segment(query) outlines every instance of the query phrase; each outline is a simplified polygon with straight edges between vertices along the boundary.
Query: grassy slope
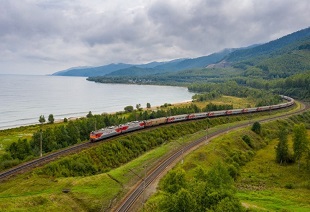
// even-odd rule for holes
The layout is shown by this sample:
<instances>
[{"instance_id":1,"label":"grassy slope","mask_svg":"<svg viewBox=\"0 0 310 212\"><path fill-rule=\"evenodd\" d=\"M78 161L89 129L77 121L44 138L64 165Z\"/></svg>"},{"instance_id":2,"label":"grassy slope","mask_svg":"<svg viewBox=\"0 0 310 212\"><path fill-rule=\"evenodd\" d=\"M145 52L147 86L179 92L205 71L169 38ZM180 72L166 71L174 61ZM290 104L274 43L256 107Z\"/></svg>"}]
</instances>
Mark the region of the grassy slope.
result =
<instances>
[{"instance_id":1,"label":"grassy slope","mask_svg":"<svg viewBox=\"0 0 310 212\"><path fill-rule=\"evenodd\" d=\"M275 151L274 149L278 141L276 140L272 140L269 145L263 149L258 151L256 155L251 162L247 163L241 170L241 174L236 184L238 189L238 195L243 203L248 207L255 208L259 211L273 211L282 209L286 209L290 211L310 211L310 173L304 170L298 170L298 166L297 164L281 166L275 162ZM289 143L292 144L291 137ZM308 131L309 137L310 135L310 131Z\"/></svg>"},{"instance_id":2,"label":"grassy slope","mask_svg":"<svg viewBox=\"0 0 310 212\"><path fill-rule=\"evenodd\" d=\"M133 169L138 175L143 175L143 166L147 163L149 167L166 154L181 146L177 143L194 140L206 133L202 131L195 134L186 136L184 141L172 142L164 145L149 152L127 164L108 173L86 177L54 178L35 175L35 172L26 173L0 184L0 210L13 211L97 211L101 208L107 209L111 203L115 203L123 195L128 191L133 184L139 180L129 169ZM209 145L211 154L206 155L203 152L199 157L213 158L213 156L216 152L217 146L213 142ZM210 133L220 128L227 128L227 124L216 128L208 129ZM61 191L65 188L72 190L66 194ZM109 177L108 174L119 181L119 183ZM228 125L232 126L232 122ZM279 111L274 112L279 114Z\"/></svg>"},{"instance_id":3,"label":"grassy slope","mask_svg":"<svg viewBox=\"0 0 310 212\"><path fill-rule=\"evenodd\" d=\"M11 143L16 142L20 139L26 139L30 140L32 137L33 133L37 132L40 128L40 126L39 124L37 125L23 126L21 127L3 130L0 130L0 155L5 153L5 150ZM51 126L50 124L44 124L42 128L43 130ZM65 123L55 123L54 126L62 125Z\"/></svg>"},{"instance_id":4,"label":"grassy slope","mask_svg":"<svg viewBox=\"0 0 310 212\"><path fill-rule=\"evenodd\" d=\"M188 155L185 159L183 164L176 165L183 168L186 172L188 180L192 178L194 174L194 169L199 166L207 170L214 163L219 160L226 160L231 155L238 153L241 157L250 159L245 166L241 166L241 173L236 182L237 194L244 206L248 208L252 211L275 211L279 210L296 211L310 211L310 171L298 171L297 164L286 166L281 166L275 163L275 147L277 140L269 141L255 134L248 128L244 128L224 135L212 140L211 143L200 148ZM157 201L160 200L160 192L152 196L147 203L147 211L157 211ZM253 158L250 157L252 149L242 141L241 137L245 134L249 136L254 145L254 149L258 150ZM268 130L272 131L277 129L277 122L267 123ZM285 188L293 186L293 189ZM289 144L292 145L291 139ZM310 137L310 131L308 133Z\"/></svg>"},{"instance_id":5,"label":"grassy slope","mask_svg":"<svg viewBox=\"0 0 310 212\"><path fill-rule=\"evenodd\" d=\"M4 154L5 152L6 147L7 147L12 143L18 141L18 139L25 139L25 138L29 140L31 139L33 133L39 130L40 125L31 125L33 126L28 126L11 129L5 130L0 130L0 155ZM249 100L240 98L227 96L224 96L219 98L211 101L213 102L211 103L218 104L233 104L234 108L242 108L248 104L253 105L255 104L254 101ZM209 102L210 101L206 102L199 102L195 103L198 107L202 108L206 106ZM181 103L179 104L174 104L174 106L180 107L185 106L190 104L192 103ZM44 129L51 126L52 125L46 124L44 125L43 126L43 130ZM56 123L55 126L58 125L65 124L63 123ZM153 108L156 109L156 107Z\"/></svg>"},{"instance_id":6,"label":"grassy slope","mask_svg":"<svg viewBox=\"0 0 310 212\"><path fill-rule=\"evenodd\" d=\"M171 142L148 152L142 156L128 163L123 166L106 173L85 177L55 178L38 176L33 172L23 174L13 179L0 184L0 211L4 210L9 211L94 211L98 211L102 208L105 209L109 208L110 203L114 203L122 196L127 193L130 188L139 180L129 169L142 176L143 174L143 166L147 165L150 167L162 157L169 152L179 148L179 144L176 142ZM201 132L187 137L183 140L178 142L188 142L202 136ZM62 189L70 189L70 193L63 193ZM117 183L114 179L118 181Z\"/></svg>"}]
</instances>

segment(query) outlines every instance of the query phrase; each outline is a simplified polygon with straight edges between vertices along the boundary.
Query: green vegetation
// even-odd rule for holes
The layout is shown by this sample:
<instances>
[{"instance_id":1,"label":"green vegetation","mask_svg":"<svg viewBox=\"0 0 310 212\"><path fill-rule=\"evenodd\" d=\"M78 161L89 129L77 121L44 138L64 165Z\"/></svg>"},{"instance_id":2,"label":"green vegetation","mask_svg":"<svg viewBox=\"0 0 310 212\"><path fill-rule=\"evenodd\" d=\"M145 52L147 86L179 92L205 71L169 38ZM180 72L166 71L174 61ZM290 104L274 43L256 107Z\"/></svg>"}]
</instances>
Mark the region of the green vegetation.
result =
<instances>
[{"instance_id":1,"label":"green vegetation","mask_svg":"<svg viewBox=\"0 0 310 212\"><path fill-rule=\"evenodd\" d=\"M42 124L46 122L44 115L41 115L39 118L39 122Z\"/></svg>"},{"instance_id":2,"label":"green vegetation","mask_svg":"<svg viewBox=\"0 0 310 212\"><path fill-rule=\"evenodd\" d=\"M276 161L281 164L283 163L287 163L291 162L290 153L289 154L288 137L288 132L284 129L280 129L278 133L279 142L276 147Z\"/></svg>"},{"instance_id":3,"label":"green vegetation","mask_svg":"<svg viewBox=\"0 0 310 212\"><path fill-rule=\"evenodd\" d=\"M261 124L258 122L254 122L254 123L251 129L252 131L259 135L260 133L261 135Z\"/></svg>"},{"instance_id":4,"label":"green vegetation","mask_svg":"<svg viewBox=\"0 0 310 212\"><path fill-rule=\"evenodd\" d=\"M294 157L295 159L298 163L298 168L300 164L300 162L301 158L302 160L303 155L307 154L310 155L309 140L307 137L307 134L305 126L302 124L298 124L300 125L295 125L293 129L294 132L293 143ZM309 157L308 160L310 159Z\"/></svg>"},{"instance_id":5,"label":"green vegetation","mask_svg":"<svg viewBox=\"0 0 310 212\"><path fill-rule=\"evenodd\" d=\"M93 210L98 211L102 208L106 209L128 191L131 185L135 184L137 177L128 170L133 169L139 174L143 174L143 166L147 165L151 167L152 165L169 151L179 147L178 143L173 141L178 138L178 135L183 135L182 129L186 129L192 132L195 132L200 129L205 129L207 124L209 126L218 126L210 128L209 133L220 128L225 128L228 126L219 126L228 121L231 123L238 120L244 119L247 121L248 117L242 116L234 116L229 119L223 118L198 121L167 126L162 127L162 128L171 127L172 134L165 134L167 129L162 129L165 131L155 131L161 128L152 129L145 132L147 138L152 137L153 133L158 138L157 132L162 136L173 136L173 140L169 140L165 142L128 163L120 164L119 168L113 169L104 173L92 175L85 177L87 174L71 169L76 177L59 177L55 174L46 175L41 169L46 169L49 165L19 176L6 182L0 183L0 208L4 208L8 211L14 211L17 209L30 211L45 210L70 211ZM99 158L95 153L102 157L102 154L99 150L101 145L109 143L113 146L113 140L101 144L91 149L83 151L81 155L90 157L95 160ZM184 142L193 140L202 136L206 133L202 131L200 133L189 136L184 136ZM129 140L143 138L141 132L132 134L128 138ZM255 142L255 133L249 134L254 146L257 148L260 144ZM228 171L232 177L233 173L237 173L235 169L229 166ZM71 163L78 158L73 155L63 158L72 159ZM213 151L214 147L212 141L210 150ZM67 194L62 192L63 189L68 190ZM202 154L199 158L206 158ZM64 159L60 159L59 166ZM259 117L253 114L252 118ZM203 160L201 165L208 161ZM112 150L108 155L114 154ZM184 131L184 135L190 133ZM276 114L281 111L275 111ZM125 137L118 139L127 139ZM144 146L145 142L140 144ZM53 164L57 164L56 160ZM95 152L98 148L98 153ZM210 155L211 159L214 157Z\"/></svg>"},{"instance_id":6,"label":"green vegetation","mask_svg":"<svg viewBox=\"0 0 310 212\"><path fill-rule=\"evenodd\" d=\"M244 129L233 132L214 139L209 144L198 149L186 157L183 164L179 164L160 181L159 191L150 198L146 204L146 211L161 211L166 209L183 207L187 211L193 210L192 206L197 207L197 202L203 206L209 205L200 200L209 200L216 205L210 208L216 211L241 211L246 209L240 208L240 200L245 208L250 211L268 211L289 209L290 210L307 211L310 209L309 196L309 182L310 168L308 159L304 158L299 172L297 165L288 165L284 166L275 162L275 151L277 132L285 126L291 134L294 124L305 123L310 127L310 111L301 115L295 116L285 120L274 121L261 126L261 134L259 135L249 129ZM215 184L229 182L228 178L222 179L221 176L226 176L225 168L234 181L237 189L236 195L233 191L235 190L233 185L230 198L225 199L226 210L223 208L217 209L219 202L210 200L216 196L221 203L221 187L217 187L213 192L214 196L204 197L210 191L203 185L210 183ZM206 173L218 166L218 163L222 163L221 171L214 172L211 171L213 178L206 177ZM184 201L180 200L183 194ZM218 177L217 173L223 173ZM205 211L204 208L199 211Z\"/></svg>"},{"instance_id":7,"label":"green vegetation","mask_svg":"<svg viewBox=\"0 0 310 212\"><path fill-rule=\"evenodd\" d=\"M273 98L269 94L282 94L296 98L310 100L310 52L308 47L310 44L309 28L300 31L268 43L244 49L240 49L227 54L215 64L206 64L199 66L190 66L186 69L180 70L177 72L151 74L150 71L148 76L122 76L106 77L104 76L88 78L88 80L105 83L157 84L185 86L191 91L204 93L194 97L197 100L211 99L213 95L221 94L241 97L248 96L250 92L255 94L250 96L261 98L261 100L267 100L259 105L266 103L272 102ZM264 97L259 96L264 93Z\"/></svg>"},{"instance_id":8,"label":"green vegetation","mask_svg":"<svg viewBox=\"0 0 310 212\"><path fill-rule=\"evenodd\" d=\"M127 106L124 108L125 112L132 112L134 110L133 106Z\"/></svg>"},{"instance_id":9,"label":"green vegetation","mask_svg":"<svg viewBox=\"0 0 310 212\"><path fill-rule=\"evenodd\" d=\"M48 164L36 174L58 177L81 176L87 176L106 172L121 165L126 163L148 151L156 147L189 134L197 132L206 128L207 124L210 127L222 124L228 121L227 118L223 117L221 118L200 120L195 122L181 123L174 125L170 125L146 131L120 137L104 143L94 148L86 150L81 153L66 157L55 162L52 162ZM244 116L232 117L229 122L233 122L248 118Z\"/></svg>"},{"instance_id":10,"label":"green vegetation","mask_svg":"<svg viewBox=\"0 0 310 212\"><path fill-rule=\"evenodd\" d=\"M247 99L249 105L262 106L281 102L278 93L306 100L310 100L310 73L309 28L263 45L234 51L228 51L206 57L171 62L147 67L133 67L127 64L118 64L118 68L126 68L116 73L112 73L110 77L96 77L87 79L100 82L179 85L187 86L190 91L199 93L193 96L194 103L180 107L175 107L167 103L153 111L143 111L140 104L136 105L136 110L131 106L124 107L125 113L94 115L90 111L86 118L54 125L54 116L49 114L48 121L51 125L43 125L46 121L44 116L40 116L39 121L42 125L4 131L0 131L0 170L6 169L38 156L40 151L40 138L42 134L44 154L87 140L90 132L95 129L127 122L187 113L195 113L203 111L231 109L233 104L216 104L204 101L216 100L228 95ZM146 211L241 211L246 209L251 211L270 210L286 210L309 211L309 185L310 155L309 140L306 129L310 127L310 112L287 119L264 124L255 121L251 129L245 129L230 133L216 139L187 157L184 164L180 164L161 181L160 190L146 204ZM174 141L193 133L203 134L206 127L213 127L248 119L245 115L226 118L208 119L166 126L120 137L98 145L79 154L74 154L51 163L30 173L19 176L0 185L0 208L10 211L21 210L88 210L97 211L103 208L109 208L111 204L127 191L126 185L133 185L129 173L130 168L145 165L150 161L154 162L171 149L167 150L167 146L171 147ZM145 73L158 73L145 77ZM118 77L130 73L130 77ZM62 193L64 188L69 194ZM96 73L103 72L98 69ZM151 107L148 102L147 108ZM224 59L218 63L210 65Z\"/></svg>"},{"instance_id":11,"label":"green vegetation","mask_svg":"<svg viewBox=\"0 0 310 212\"><path fill-rule=\"evenodd\" d=\"M161 193L156 198L161 199L158 203L158 208L152 208L148 207L147 211L151 210L154 211L182 211L195 212L211 210L212 211L234 211L239 212L244 211L239 200L237 199L235 190L233 186L233 179L230 175L226 167L221 163L215 163L207 173L202 167L197 167L195 170L195 174L192 181L186 179L186 172L182 169L176 169L169 172L162 181L160 187Z\"/></svg>"},{"instance_id":12,"label":"green vegetation","mask_svg":"<svg viewBox=\"0 0 310 212\"><path fill-rule=\"evenodd\" d=\"M183 106L175 107L170 104L166 103L163 108L156 111L144 111L140 108L141 104L137 104L137 110L133 110L133 106L127 106L125 109L130 107L130 112L121 112L114 114L109 114L93 115L90 110L86 117L73 121L69 121L64 124L54 125L42 125L44 122L40 125L45 128L35 131L29 141L23 139L30 147L30 151L25 152L23 149L23 143L15 141L8 145L6 149L6 153L0 164L0 170L10 168L24 161L27 161L40 155L41 144L41 135L42 137L42 152L47 153L73 145L89 139L89 134L92 130L109 126L117 125L136 120L144 120L153 118L164 117L175 115L192 113L204 111L228 109L232 109L232 105L219 105L210 103L204 108L200 108L194 104ZM45 120L44 116L40 116L41 121ZM51 118L52 113L49 117L49 123Z\"/></svg>"},{"instance_id":13,"label":"green vegetation","mask_svg":"<svg viewBox=\"0 0 310 212\"><path fill-rule=\"evenodd\" d=\"M53 114L50 114L48 118L48 123L53 124L54 122L54 118Z\"/></svg>"}]
</instances>

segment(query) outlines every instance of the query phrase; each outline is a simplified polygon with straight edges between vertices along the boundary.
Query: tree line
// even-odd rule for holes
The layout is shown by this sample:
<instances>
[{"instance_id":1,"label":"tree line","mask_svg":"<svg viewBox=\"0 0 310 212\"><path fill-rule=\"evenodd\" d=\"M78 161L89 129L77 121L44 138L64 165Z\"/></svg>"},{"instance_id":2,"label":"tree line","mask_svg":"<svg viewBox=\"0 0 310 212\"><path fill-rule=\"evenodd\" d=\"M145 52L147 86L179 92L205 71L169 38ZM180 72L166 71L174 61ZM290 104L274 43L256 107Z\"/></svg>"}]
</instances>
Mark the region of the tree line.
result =
<instances>
[{"instance_id":1,"label":"tree line","mask_svg":"<svg viewBox=\"0 0 310 212\"><path fill-rule=\"evenodd\" d=\"M256 106L260 106L277 104L281 102L281 98L277 95L266 91L248 87L239 84L235 81L228 81L224 83L195 83L191 85L187 88L192 92L203 93L195 96L202 99L212 98L214 96L224 95L233 96L244 98L250 98L255 100L256 104Z\"/></svg>"},{"instance_id":2,"label":"tree line","mask_svg":"<svg viewBox=\"0 0 310 212\"><path fill-rule=\"evenodd\" d=\"M26 139L20 139L16 142L11 143L9 147L6 149L6 153L2 158L2 164L0 167L1 170L12 167L24 161L30 160L40 155L40 149L41 137L42 139L42 150L43 154L61 149L81 142L89 139L89 135L91 131L109 126L114 126L137 120L144 120L183 114L195 113L204 111L228 109L232 109L232 105L222 105L208 104L205 108L201 109L194 104L190 104L189 106L181 107L163 107L155 111L143 111L138 109L130 112L119 112L115 114L109 114L93 115L90 111L85 118L81 118L74 121L68 121L60 125L47 125L44 130L40 129L33 133L32 137L29 141ZM48 118L49 123L55 122L52 113ZM45 121L45 116L40 116L39 121L42 125Z\"/></svg>"}]
</instances>

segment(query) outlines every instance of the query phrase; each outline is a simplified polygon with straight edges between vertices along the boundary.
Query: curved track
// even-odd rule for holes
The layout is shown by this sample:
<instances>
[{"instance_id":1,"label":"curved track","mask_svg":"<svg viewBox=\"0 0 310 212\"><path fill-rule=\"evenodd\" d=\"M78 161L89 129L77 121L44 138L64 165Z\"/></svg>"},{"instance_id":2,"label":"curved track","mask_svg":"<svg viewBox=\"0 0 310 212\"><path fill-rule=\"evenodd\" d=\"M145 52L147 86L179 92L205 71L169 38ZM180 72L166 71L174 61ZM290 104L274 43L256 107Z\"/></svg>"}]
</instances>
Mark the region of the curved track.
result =
<instances>
[{"instance_id":1,"label":"curved track","mask_svg":"<svg viewBox=\"0 0 310 212\"><path fill-rule=\"evenodd\" d=\"M122 212L129 211L132 206L144 191L147 186L151 184L161 173L165 171L165 169L179 158L186 152L199 145L224 133L229 131L248 126L250 122L248 123L239 124L235 126L228 129L223 129L213 133L210 133L207 138L205 136L198 139L186 145L175 152L170 156L162 162L155 167L151 172L146 175L145 179L141 180L129 194L124 198L115 211ZM301 109L295 112L275 117L269 118L265 118L259 122L266 122L282 118L285 118L289 116L301 113L305 111L309 108L309 105L302 104Z\"/></svg>"},{"instance_id":2,"label":"curved track","mask_svg":"<svg viewBox=\"0 0 310 212\"><path fill-rule=\"evenodd\" d=\"M0 181L1 181L8 178L9 177L28 170L35 167L45 164L50 161L54 160L61 156L74 152L77 152L81 150L97 144L101 142L94 143L86 142L88 143L83 143L72 146L62 150L56 151L58 152L51 153L42 157L22 164L8 170L4 171L0 173ZM174 157L174 160L179 157L180 152L176 152L176 153L170 157ZM195 146L201 142L196 141L189 145L191 145ZM186 151L191 148L189 146L187 150L183 150ZM299 111L300 112L304 110L306 109ZM139 194L140 195L141 191Z\"/></svg>"},{"instance_id":3,"label":"curved track","mask_svg":"<svg viewBox=\"0 0 310 212\"><path fill-rule=\"evenodd\" d=\"M66 149L65 149L52 153L49 154L40 158L22 164L13 168L0 173L0 180L6 179L8 177L27 170L34 167L47 163L47 162L55 159L66 154L81 150L88 147L93 144L91 143L80 143L82 144L75 145Z\"/></svg>"}]
</instances>

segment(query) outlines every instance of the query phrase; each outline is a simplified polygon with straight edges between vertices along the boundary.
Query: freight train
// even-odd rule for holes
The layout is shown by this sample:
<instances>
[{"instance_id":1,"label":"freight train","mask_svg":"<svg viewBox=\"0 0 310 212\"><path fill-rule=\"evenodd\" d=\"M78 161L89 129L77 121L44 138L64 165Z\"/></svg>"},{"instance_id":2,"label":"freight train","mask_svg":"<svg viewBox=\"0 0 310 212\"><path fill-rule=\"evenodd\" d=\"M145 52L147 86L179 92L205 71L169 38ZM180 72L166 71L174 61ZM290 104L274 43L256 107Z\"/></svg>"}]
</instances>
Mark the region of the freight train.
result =
<instances>
[{"instance_id":1,"label":"freight train","mask_svg":"<svg viewBox=\"0 0 310 212\"><path fill-rule=\"evenodd\" d=\"M135 121L124 124L117 126L111 126L94 131L90 132L90 142L94 142L117 135L150 127L170 123L179 122L183 121L190 120L223 116L252 113L256 112L267 111L284 108L294 105L294 99L290 97L281 95L282 99L286 100L287 102L275 105L266 106L250 108L228 110L214 111L197 113L187 114L178 115L147 120L139 121Z\"/></svg>"}]
</instances>

